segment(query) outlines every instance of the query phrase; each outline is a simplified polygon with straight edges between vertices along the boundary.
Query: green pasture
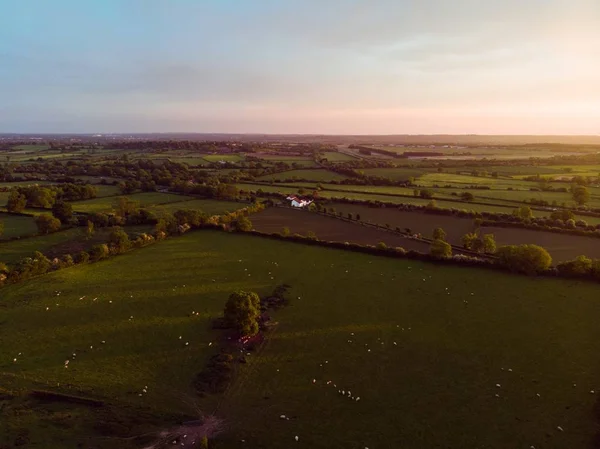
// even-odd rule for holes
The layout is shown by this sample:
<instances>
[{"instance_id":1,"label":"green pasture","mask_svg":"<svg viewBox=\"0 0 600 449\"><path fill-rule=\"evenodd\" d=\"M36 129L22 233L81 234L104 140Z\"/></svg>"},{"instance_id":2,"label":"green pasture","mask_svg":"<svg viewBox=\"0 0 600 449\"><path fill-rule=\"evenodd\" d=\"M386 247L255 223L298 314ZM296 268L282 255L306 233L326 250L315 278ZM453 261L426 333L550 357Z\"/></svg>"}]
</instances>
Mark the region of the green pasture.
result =
<instances>
[{"instance_id":1,"label":"green pasture","mask_svg":"<svg viewBox=\"0 0 600 449\"><path fill-rule=\"evenodd\" d=\"M116 186L112 185L106 185L98 184L93 186L97 189L97 196L98 198L102 197L106 197L119 195L121 194L121 190Z\"/></svg>"},{"instance_id":2,"label":"green pasture","mask_svg":"<svg viewBox=\"0 0 600 449\"><path fill-rule=\"evenodd\" d=\"M66 269L2 290L0 358L0 376L3 388L11 390L39 388L106 399L114 408L151 410L155 415L180 412L214 414L226 422L225 432L210 446L217 448L366 448L431 448L435 447L542 448L589 447L598 427L596 409L600 367L596 349L600 334L596 318L600 313L596 284L522 277L492 271L431 265L408 260L398 260L214 231L201 230L95 264ZM291 285L291 305L272 315L277 324L258 353L247 356L233 384L223 396L196 398L189 385L210 354L217 352L217 332L210 330L209 319L219 315L230 292L240 289L268 293L280 282ZM101 438L94 423L81 421L81 406L72 405L67 413L50 403L16 414L9 399L0 413L0 444L10 444L18 430L27 427L32 448L74 447L85 438L98 447L115 447L115 440ZM136 447L131 441L121 439L118 447Z\"/></svg>"},{"instance_id":3,"label":"green pasture","mask_svg":"<svg viewBox=\"0 0 600 449\"><path fill-rule=\"evenodd\" d=\"M206 161L211 162L225 161L226 162L240 162L245 159L245 155L235 154L211 154L202 156Z\"/></svg>"},{"instance_id":4,"label":"green pasture","mask_svg":"<svg viewBox=\"0 0 600 449\"><path fill-rule=\"evenodd\" d=\"M329 152L325 152L323 153L323 157L327 159L330 162L340 162L355 161L358 159L357 158L347 154L333 151Z\"/></svg>"},{"instance_id":5,"label":"green pasture","mask_svg":"<svg viewBox=\"0 0 600 449\"><path fill-rule=\"evenodd\" d=\"M192 199L192 200L169 203L150 207L149 209L158 214L165 213L175 213L177 210L188 209L198 210L212 216L213 215L219 215L237 210L248 206L250 204L241 202L229 201L224 201L208 199Z\"/></svg>"},{"instance_id":6,"label":"green pasture","mask_svg":"<svg viewBox=\"0 0 600 449\"><path fill-rule=\"evenodd\" d=\"M82 228L74 228L46 235L24 238L0 243L0 262L11 264L25 257L31 256L36 250L44 253L54 247L74 240L78 240L83 238ZM37 232L37 227L32 231Z\"/></svg>"},{"instance_id":7,"label":"green pasture","mask_svg":"<svg viewBox=\"0 0 600 449\"><path fill-rule=\"evenodd\" d=\"M347 179L347 177L334 172L323 169L308 169L304 170L293 170L272 174L262 176L257 178L258 181L280 180L287 179L293 179L295 178L318 182L326 182L334 180L342 180Z\"/></svg>"},{"instance_id":8,"label":"green pasture","mask_svg":"<svg viewBox=\"0 0 600 449\"><path fill-rule=\"evenodd\" d=\"M30 235L37 233L37 227L32 217L0 213L0 222L2 222L4 226L4 230L2 234L0 234L0 240L7 240L14 237L18 237ZM2 247L0 247L0 254L2 254Z\"/></svg>"},{"instance_id":9,"label":"green pasture","mask_svg":"<svg viewBox=\"0 0 600 449\"><path fill-rule=\"evenodd\" d=\"M155 192L145 192L123 196L138 203L140 207L145 207L167 203L185 201L193 198L188 196L167 193ZM73 211L90 213L91 212L105 212L113 210L118 197L102 197L94 199L72 202Z\"/></svg>"},{"instance_id":10,"label":"green pasture","mask_svg":"<svg viewBox=\"0 0 600 449\"><path fill-rule=\"evenodd\" d=\"M28 180L26 181L3 182L0 182L0 188L6 188L10 189L16 187L20 187L36 185L45 185L56 184L55 182L49 181Z\"/></svg>"},{"instance_id":11,"label":"green pasture","mask_svg":"<svg viewBox=\"0 0 600 449\"><path fill-rule=\"evenodd\" d=\"M422 175L428 172L426 169L415 168L405 167L399 167L397 168L379 168L359 169L366 175L371 176L375 176L384 178L388 178L395 181L407 181L411 178L417 178Z\"/></svg>"},{"instance_id":12,"label":"green pasture","mask_svg":"<svg viewBox=\"0 0 600 449\"><path fill-rule=\"evenodd\" d=\"M46 150L50 148L50 146L46 144L38 144L40 145L32 144L23 144L21 145L17 145L12 147L13 150L34 151L42 151Z\"/></svg>"}]
</instances>

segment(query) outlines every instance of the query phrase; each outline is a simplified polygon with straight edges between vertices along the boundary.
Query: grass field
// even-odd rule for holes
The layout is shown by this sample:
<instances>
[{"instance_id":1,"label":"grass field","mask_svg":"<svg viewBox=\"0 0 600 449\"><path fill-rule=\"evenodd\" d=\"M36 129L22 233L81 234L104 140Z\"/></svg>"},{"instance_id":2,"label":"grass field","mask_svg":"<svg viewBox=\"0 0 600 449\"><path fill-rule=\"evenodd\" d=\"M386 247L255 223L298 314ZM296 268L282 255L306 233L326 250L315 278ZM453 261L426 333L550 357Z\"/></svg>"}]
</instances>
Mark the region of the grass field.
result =
<instances>
[{"instance_id":1,"label":"grass field","mask_svg":"<svg viewBox=\"0 0 600 449\"><path fill-rule=\"evenodd\" d=\"M258 154L252 155L259 158L264 161L273 163L278 162L284 162L288 164L298 164L305 167L311 167L316 165L313 159L311 158L293 155L286 156L277 154Z\"/></svg>"},{"instance_id":2,"label":"grass field","mask_svg":"<svg viewBox=\"0 0 600 449\"><path fill-rule=\"evenodd\" d=\"M203 166L209 164L208 160L201 156L192 156L190 157L171 157L165 158L165 162L167 159L173 162L180 163L185 163L191 166ZM220 160L227 160L225 159L217 159ZM209 161L214 162L216 161ZM237 161L232 162L238 162Z\"/></svg>"},{"instance_id":3,"label":"grass field","mask_svg":"<svg viewBox=\"0 0 600 449\"><path fill-rule=\"evenodd\" d=\"M364 175L373 176L388 178L397 181L407 181L410 177L416 178L428 172L424 169L414 168L402 168L381 168L363 169Z\"/></svg>"},{"instance_id":4,"label":"grass field","mask_svg":"<svg viewBox=\"0 0 600 449\"><path fill-rule=\"evenodd\" d=\"M237 202L233 201L223 201L207 199L191 199L193 200L176 202L155 206L151 206L150 209L158 214L165 212L169 213L173 213L178 210L185 209L192 209L201 211L211 215L219 215L237 210L248 206L248 203Z\"/></svg>"},{"instance_id":5,"label":"grass field","mask_svg":"<svg viewBox=\"0 0 600 449\"><path fill-rule=\"evenodd\" d=\"M354 157L344 153L336 152L323 152L323 157L327 159L330 162L339 162L354 161L358 159Z\"/></svg>"},{"instance_id":6,"label":"grass field","mask_svg":"<svg viewBox=\"0 0 600 449\"><path fill-rule=\"evenodd\" d=\"M85 249L88 249L96 243L103 243L107 241L110 228L98 229L91 240L87 241L83 238L83 233L82 228L73 228L46 235L30 237L0 243L0 262L11 264L16 262L25 257L32 256L35 251L39 251L51 257L67 252L73 254ZM137 226L129 226L124 228L128 233L147 232L152 231L152 226L148 225L141 225ZM37 232L37 227L32 231Z\"/></svg>"},{"instance_id":7,"label":"grass field","mask_svg":"<svg viewBox=\"0 0 600 449\"><path fill-rule=\"evenodd\" d=\"M334 180L340 180L347 179L347 177L324 169L309 169L305 170L293 170L262 176L256 179L262 181L291 179L295 178L318 182L326 182Z\"/></svg>"},{"instance_id":8,"label":"grass field","mask_svg":"<svg viewBox=\"0 0 600 449\"><path fill-rule=\"evenodd\" d=\"M94 185L94 186L97 190L97 196L98 198L110 196L115 196L121 194L121 193L120 189L116 186L110 185Z\"/></svg>"},{"instance_id":9,"label":"grass field","mask_svg":"<svg viewBox=\"0 0 600 449\"><path fill-rule=\"evenodd\" d=\"M225 161L226 162L239 162L244 160L244 155L236 154L211 154L209 155L204 155L203 157L206 161L211 162Z\"/></svg>"},{"instance_id":10,"label":"grass field","mask_svg":"<svg viewBox=\"0 0 600 449\"><path fill-rule=\"evenodd\" d=\"M37 233L37 227L32 217L0 213L0 222L2 222L4 226L4 232L0 235L0 239L5 240L15 237L30 235ZM2 250L0 246L0 256L1 258Z\"/></svg>"},{"instance_id":11,"label":"grass field","mask_svg":"<svg viewBox=\"0 0 600 449\"><path fill-rule=\"evenodd\" d=\"M63 270L2 291L0 358L0 377L4 388L43 388L110 399L111 406L142 407L158 412L181 410L191 412L189 382L215 348L207 346L217 335L207 327L208 318L219 314L229 293L240 288L266 293L281 281L292 285L293 303L273 316L279 324L259 353L249 356L232 388L221 398L210 398L196 402L205 413L214 412L227 421L227 431L214 448L365 448L506 448L533 447L555 449L588 447L597 429L595 410L600 373L597 348L600 333L596 318L600 313L595 284L521 277L489 271L438 266L411 261L390 259L217 232L196 232L96 264ZM66 409L46 404L16 411L5 401L0 422L0 444L11 444L18 429L28 428L32 448L74 447L85 436L88 447L115 448L115 441L94 438L94 426L80 421L82 406L73 405ZM340 395L337 390L351 391L361 402ZM127 440L119 440L118 447L133 448ZM145 385L149 392L138 397ZM65 370L64 359L72 360Z\"/></svg>"},{"instance_id":12,"label":"grass field","mask_svg":"<svg viewBox=\"0 0 600 449\"><path fill-rule=\"evenodd\" d=\"M54 182L50 181L41 181L33 180L31 181L26 181L4 182L0 182L0 188L7 188L20 187L34 185L44 185L55 184Z\"/></svg>"},{"instance_id":13,"label":"grass field","mask_svg":"<svg viewBox=\"0 0 600 449\"><path fill-rule=\"evenodd\" d=\"M81 229L74 228L68 230L62 231L47 235L27 238L0 243L0 262L9 263L13 263L25 257L31 256L36 251L46 253L53 247L82 237L82 233Z\"/></svg>"},{"instance_id":14,"label":"grass field","mask_svg":"<svg viewBox=\"0 0 600 449\"><path fill-rule=\"evenodd\" d=\"M35 151L41 151L46 150L50 148L50 146L46 144L38 144L40 145L32 144L24 144L20 145L17 145L11 148L14 150Z\"/></svg>"},{"instance_id":15,"label":"grass field","mask_svg":"<svg viewBox=\"0 0 600 449\"><path fill-rule=\"evenodd\" d=\"M174 194L155 192L144 192L124 196L131 200L138 202L141 207L145 207L168 203L184 201L193 198L187 196ZM79 212L105 212L113 210L116 197L101 197L89 200L72 202L73 210Z\"/></svg>"}]
</instances>

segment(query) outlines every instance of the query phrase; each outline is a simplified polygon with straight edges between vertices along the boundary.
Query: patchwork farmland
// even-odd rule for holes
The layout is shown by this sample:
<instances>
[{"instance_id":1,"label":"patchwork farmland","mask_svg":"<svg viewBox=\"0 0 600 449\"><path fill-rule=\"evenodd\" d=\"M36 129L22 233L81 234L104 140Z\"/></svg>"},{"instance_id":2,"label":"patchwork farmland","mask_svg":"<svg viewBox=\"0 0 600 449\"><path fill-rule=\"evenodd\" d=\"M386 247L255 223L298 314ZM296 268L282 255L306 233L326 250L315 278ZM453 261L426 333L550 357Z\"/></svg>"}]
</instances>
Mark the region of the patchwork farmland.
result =
<instances>
[{"instance_id":1,"label":"patchwork farmland","mask_svg":"<svg viewBox=\"0 0 600 449\"><path fill-rule=\"evenodd\" d=\"M126 449L284 447L338 448L431 447L542 448L593 447L598 437L597 397L600 365L596 361L597 282L600 278L600 171L595 150L523 146L451 148L357 143L349 136L342 142L305 142L300 135L294 140L221 142L170 140L102 139L85 145L65 139L51 144L0 143L0 160L7 162L0 189L0 447ZM413 156L420 153L445 153L442 159Z\"/></svg>"}]
</instances>

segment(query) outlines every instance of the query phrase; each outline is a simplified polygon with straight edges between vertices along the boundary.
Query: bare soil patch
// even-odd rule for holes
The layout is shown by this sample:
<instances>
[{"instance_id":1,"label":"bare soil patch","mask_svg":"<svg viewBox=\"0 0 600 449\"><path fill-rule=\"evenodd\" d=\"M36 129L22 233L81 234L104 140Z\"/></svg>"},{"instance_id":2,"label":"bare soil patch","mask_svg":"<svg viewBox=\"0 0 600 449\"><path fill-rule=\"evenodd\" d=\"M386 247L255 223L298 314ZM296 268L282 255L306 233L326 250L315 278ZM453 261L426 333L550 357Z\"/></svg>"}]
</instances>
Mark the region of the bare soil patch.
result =
<instances>
[{"instance_id":1,"label":"bare soil patch","mask_svg":"<svg viewBox=\"0 0 600 449\"><path fill-rule=\"evenodd\" d=\"M269 233L281 233L284 227L289 228L291 232L305 235L309 232L313 232L320 240L375 245L381 241L392 247L402 247L408 250L413 250L423 252L429 252L428 244L388 232L322 215L305 211L286 208L269 208L251 217L254 228L259 231Z\"/></svg>"}]
</instances>

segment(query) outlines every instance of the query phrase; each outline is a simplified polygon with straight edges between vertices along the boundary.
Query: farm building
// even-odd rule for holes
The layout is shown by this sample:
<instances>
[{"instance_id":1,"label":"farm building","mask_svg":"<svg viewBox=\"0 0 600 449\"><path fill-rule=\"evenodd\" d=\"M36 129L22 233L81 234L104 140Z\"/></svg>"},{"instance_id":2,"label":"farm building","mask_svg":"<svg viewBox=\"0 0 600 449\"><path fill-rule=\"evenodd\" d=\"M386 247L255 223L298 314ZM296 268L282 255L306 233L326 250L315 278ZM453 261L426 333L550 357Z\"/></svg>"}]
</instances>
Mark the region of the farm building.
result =
<instances>
[{"instance_id":1,"label":"farm building","mask_svg":"<svg viewBox=\"0 0 600 449\"><path fill-rule=\"evenodd\" d=\"M285 199L291 201L291 206L294 207L299 207L299 208L307 206L313 202L312 200L309 201L301 199L295 196L289 196Z\"/></svg>"}]
</instances>

